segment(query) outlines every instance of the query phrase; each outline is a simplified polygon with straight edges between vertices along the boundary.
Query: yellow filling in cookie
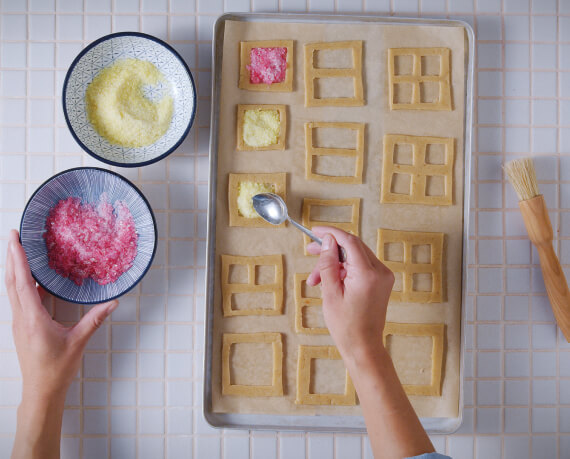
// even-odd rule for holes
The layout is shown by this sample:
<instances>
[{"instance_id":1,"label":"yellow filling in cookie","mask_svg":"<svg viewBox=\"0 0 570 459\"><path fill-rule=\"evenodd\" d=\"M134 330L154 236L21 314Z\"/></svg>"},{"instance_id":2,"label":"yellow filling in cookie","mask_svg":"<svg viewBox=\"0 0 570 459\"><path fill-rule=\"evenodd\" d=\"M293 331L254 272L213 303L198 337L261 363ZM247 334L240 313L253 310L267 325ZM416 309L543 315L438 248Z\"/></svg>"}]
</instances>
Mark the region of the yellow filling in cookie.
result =
<instances>
[{"instance_id":1,"label":"yellow filling in cookie","mask_svg":"<svg viewBox=\"0 0 570 459\"><path fill-rule=\"evenodd\" d=\"M254 110L246 110L244 114L243 127L243 139L246 145L253 147L262 147L277 144L279 139L280 131L280 116L278 110L265 110L258 109Z\"/></svg>"},{"instance_id":2,"label":"yellow filling in cookie","mask_svg":"<svg viewBox=\"0 0 570 459\"><path fill-rule=\"evenodd\" d=\"M275 193L275 187L273 184L252 182L246 181L248 182L240 182L238 186L238 192L237 205L239 214L244 217L249 218L255 218L259 216L253 207L252 199L256 194L265 193Z\"/></svg>"}]
</instances>

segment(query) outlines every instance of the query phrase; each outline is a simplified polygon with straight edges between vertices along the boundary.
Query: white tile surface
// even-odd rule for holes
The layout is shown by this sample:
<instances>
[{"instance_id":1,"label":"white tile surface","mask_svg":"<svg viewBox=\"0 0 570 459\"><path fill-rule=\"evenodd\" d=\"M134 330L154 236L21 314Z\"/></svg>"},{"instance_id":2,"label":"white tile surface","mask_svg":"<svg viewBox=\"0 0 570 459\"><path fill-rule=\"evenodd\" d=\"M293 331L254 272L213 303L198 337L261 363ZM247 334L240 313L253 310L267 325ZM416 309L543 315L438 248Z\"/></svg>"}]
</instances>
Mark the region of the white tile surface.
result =
<instances>
[{"instance_id":1,"label":"white tile surface","mask_svg":"<svg viewBox=\"0 0 570 459\"><path fill-rule=\"evenodd\" d=\"M196 457L210 457L214 458L220 457L221 447L221 441L220 437L198 437L196 442L195 451Z\"/></svg>"},{"instance_id":2,"label":"white tile surface","mask_svg":"<svg viewBox=\"0 0 570 459\"><path fill-rule=\"evenodd\" d=\"M161 438L140 436L138 439L139 451L139 457L142 459L152 459L160 457L164 457L164 440Z\"/></svg>"},{"instance_id":3,"label":"white tile surface","mask_svg":"<svg viewBox=\"0 0 570 459\"><path fill-rule=\"evenodd\" d=\"M138 384L138 401L140 406L164 406L164 383L161 381L149 381L141 380Z\"/></svg>"},{"instance_id":4,"label":"white tile surface","mask_svg":"<svg viewBox=\"0 0 570 459\"><path fill-rule=\"evenodd\" d=\"M62 457L116 457L127 458L230 457L297 458L372 457L368 440L359 436L256 433L251 437L209 428L200 415L202 368L201 324L204 320L203 267L205 254L208 155L211 28L217 14L223 11L306 11L368 11L408 15L453 16L475 24L478 42L475 149L472 237L468 314L466 368L464 425L456 435L432 437L438 450L461 458L514 457L555 457L570 449L569 433L570 353L566 344L559 340L536 261L532 254L514 194L499 170L505 159L529 153L542 156L536 162L541 189L561 230L560 254L567 271L570 260L570 213L555 208L570 209L570 102L569 6L563 0L524 0L395 0L368 0L364 3L339 0L211 0L88 0L81 2L66 0L1 0L0 5L0 167L2 219L0 227L0 249L9 227L17 226L25 199L49 175L67 168L98 163L85 155L68 133L58 100L67 67L87 42L112 31L141 30L172 41L195 73L201 95L196 127L174 157L143 170L120 170L126 177L143 181L142 187L156 211L161 239L156 264L137 291L122 299L109 324L104 324L90 342L80 376L68 394L62 445ZM15 401L19 396L19 372L11 338L9 309L0 307L0 456L8 456L15 423ZM55 318L74 322L79 314L58 305Z\"/></svg>"},{"instance_id":5,"label":"white tile surface","mask_svg":"<svg viewBox=\"0 0 570 459\"><path fill-rule=\"evenodd\" d=\"M449 439L449 449L448 453L453 457L459 457L461 456L467 459L473 459L473 445L474 441L473 437L456 436Z\"/></svg>"},{"instance_id":6,"label":"white tile surface","mask_svg":"<svg viewBox=\"0 0 570 459\"><path fill-rule=\"evenodd\" d=\"M132 409L111 409L111 429L113 433L120 434L132 435L136 434L137 418L137 414L136 410Z\"/></svg>"},{"instance_id":7,"label":"white tile surface","mask_svg":"<svg viewBox=\"0 0 570 459\"><path fill-rule=\"evenodd\" d=\"M532 401L533 405L553 405L557 404L556 381L554 380L534 380L532 384Z\"/></svg>"},{"instance_id":8,"label":"white tile surface","mask_svg":"<svg viewBox=\"0 0 570 459\"><path fill-rule=\"evenodd\" d=\"M321 457L332 457L333 453L334 444L332 436L327 436L316 434L310 434L308 437L308 447L309 457L317 457L321 454Z\"/></svg>"},{"instance_id":9,"label":"white tile surface","mask_svg":"<svg viewBox=\"0 0 570 459\"><path fill-rule=\"evenodd\" d=\"M95 459L108 458L107 450L108 446L108 438L85 438L83 441L84 457L90 459Z\"/></svg>"},{"instance_id":10,"label":"white tile surface","mask_svg":"<svg viewBox=\"0 0 570 459\"><path fill-rule=\"evenodd\" d=\"M506 407L505 410L505 433L529 433L529 408Z\"/></svg>"},{"instance_id":11,"label":"white tile surface","mask_svg":"<svg viewBox=\"0 0 570 459\"><path fill-rule=\"evenodd\" d=\"M160 435L164 434L165 430L165 423L164 408L143 408L139 410L139 416L138 420L139 424L139 432L143 435Z\"/></svg>"},{"instance_id":12,"label":"white tile surface","mask_svg":"<svg viewBox=\"0 0 570 459\"><path fill-rule=\"evenodd\" d=\"M533 352L532 358L533 366L533 376L538 377L555 377L557 372L556 363L556 352Z\"/></svg>"},{"instance_id":13,"label":"white tile surface","mask_svg":"<svg viewBox=\"0 0 570 459\"><path fill-rule=\"evenodd\" d=\"M502 415L501 408L497 407L491 407L487 408L477 408L476 411L477 420L476 425L476 429L478 433L487 434L497 434L501 433L502 421Z\"/></svg>"},{"instance_id":14,"label":"white tile surface","mask_svg":"<svg viewBox=\"0 0 570 459\"><path fill-rule=\"evenodd\" d=\"M504 380L505 405L519 405L524 406L529 404L530 396L530 382L527 380Z\"/></svg>"},{"instance_id":15,"label":"white tile surface","mask_svg":"<svg viewBox=\"0 0 570 459\"><path fill-rule=\"evenodd\" d=\"M192 385L188 381L180 380L176 380L172 381L167 381L167 405L170 406L175 407L179 406L183 407L192 406L193 402Z\"/></svg>"},{"instance_id":16,"label":"white tile surface","mask_svg":"<svg viewBox=\"0 0 570 459\"><path fill-rule=\"evenodd\" d=\"M164 376L164 362L165 358L163 353L153 352L142 352L138 354L139 358L138 374L139 378L156 378Z\"/></svg>"},{"instance_id":17,"label":"white tile surface","mask_svg":"<svg viewBox=\"0 0 570 459\"><path fill-rule=\"evenodd\" d=\"M477 381L476 391L477 393L477 402L478 406L496 406L502 404L502 386L501 381L495 380L497 381Z\"/></svg>"},{"instance_id":18,"label":"white tile surface","mask_svg":"<svg viewBox=\"0 0 570 459\"><path fill-rule=\"evenodd\" d=\"M477 354L477 376L484 378L500 378L502 371L502 354L498 352L482 352Z\"/></svg>"},{"instance_id":19,"label":"white tile surface","mask_svg":"<svg viewBox=\"0 0 570 459\"><path fill-rule=\"evenodd\" d=\"M505 354L505 376L510 377L528 377L530 374L530 361L529 357L527 353L519 352L509 352Z\"/></svg>"},{"instance_id":20,"label":"white tile surface","mask_svg":"<svg viewBox=\"0 0 570 459\"><path fill-rule=\"evenodd\" d=\"M551 407L532 407L532 418L531 427L533 433L551 433L556 432L556 409Z\"/></svg>"},{"instance_id":21,"label":"white tile surface","mask_svg":"<svg viewBox=\"0 0 570 459\"><path fill-rule=\"evenodd\" d=\"M263 459L267 457L276 457L277 453L277 440L275 435L260 434L256 434L252 439L251 448L251 455L252 459Z\"/></svg>"},{"instance_id":22,"label":"white tile surface","mask_svg":"<svg viewBox=\"0 0 570 459\"><path fill-rule=\"evenodd\" d=\"M108 418L107 411L103 409L94 409L86 408L83 413L83 433L93 435L100 435L107 434L108 430Z\"/></svg>"},{"instance_id":23,"label":"white tile surface","mask_svg":"<svg viewBox=\"0 0 570 459\"><path fill-rule=\"evenodd\" d=\"M282 435L279 442L280 448L279 453L280 457L287 458L292 457L290 458L306 459L305 446L305 439L303 435Z\"/></svg>"},{"instance_id":24,"label":"white tile surface","mask_svg":"<svg viewBox=\"0 0 570 459\"><path fill-rule=\"evenodd\" d=\"M132 459L136 458L136 440L133 438L111 438L111 457L119 457L127 459Z\"/></svg>"},{"instance_id":25,"label":"white tile surface","mask_svg":"<svg viewBox=\"0 0 570 459\"><path fill-rule=\"evenodd\" d=\"M111 381L111 406L132 406L136 405L137 401L137 386L136 381Z\"/></svg>"}]
</instances>

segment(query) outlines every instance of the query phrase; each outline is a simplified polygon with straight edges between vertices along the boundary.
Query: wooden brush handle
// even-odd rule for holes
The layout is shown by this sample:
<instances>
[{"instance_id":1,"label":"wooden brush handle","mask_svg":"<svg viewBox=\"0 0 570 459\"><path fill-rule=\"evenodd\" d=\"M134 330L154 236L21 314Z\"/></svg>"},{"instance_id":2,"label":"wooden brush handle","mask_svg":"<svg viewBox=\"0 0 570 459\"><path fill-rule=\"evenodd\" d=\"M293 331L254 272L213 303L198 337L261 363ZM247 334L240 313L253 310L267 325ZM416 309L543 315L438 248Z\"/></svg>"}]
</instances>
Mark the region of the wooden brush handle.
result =
<instances>
[{"instance_id":1,"label":"wooden brush handle","mask_svg":"<svg viewBox=\"0 0 570 459\"><path fill-rule=\"evenodd\" d=\"M570 292L561 266L552 245L553 231L543 195L539 195L529 200L518 202L531 241L536 247L540 258L540 262L546 289L556 321L567 341L570 342Z\"/></svg>"}]
</instances>

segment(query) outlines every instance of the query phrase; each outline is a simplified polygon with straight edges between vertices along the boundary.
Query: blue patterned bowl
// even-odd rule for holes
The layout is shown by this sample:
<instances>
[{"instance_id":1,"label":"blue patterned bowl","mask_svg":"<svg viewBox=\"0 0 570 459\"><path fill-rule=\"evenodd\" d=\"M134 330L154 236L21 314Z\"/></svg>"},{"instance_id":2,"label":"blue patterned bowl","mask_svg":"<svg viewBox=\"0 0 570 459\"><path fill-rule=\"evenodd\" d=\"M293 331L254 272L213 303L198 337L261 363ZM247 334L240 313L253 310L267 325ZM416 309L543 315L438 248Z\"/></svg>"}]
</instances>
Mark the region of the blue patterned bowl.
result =
<instances>
[{"instance_id":1,"label":"blue patterned bowl","mask_svg":"<svg viewBox=\"0 0 570 459\"><path fill-rule=\"evenodd\" d=\"M67 170L52 177L37 189L27 203L20 223L20 238L28 259L33 277L47 291L57 297L70 302L86 304L101 303L122 295L134 287L143 277L149 269L155 254L157 242L157 231L154 216L150 205L142 193L130 182L116 173L103 169L86 167ZM137 254L130 269L121 275L115 282L104 285L100 285L91 278L84 280L81 286L77 285L73 281L58 274L48 266L47 247L43 236L49 211L61 200L71 197L78 197L85 203L97 202L102 192L106 192L111 203L120 200L125 202L133 217L138 236L137 247Z\"/></svg>"},{"instance_id":2,"label":"blue patterned bowl","mask_svg":"<svg viewBox=\"0 0 570 459\"><path fill-rule=\"evenodd\" d=\"M63 87L63 111L68 126L74 138L86 152L97 159L109 164L124 167L135 167L147 165L163 159L180 145L188 133L194 121L196 109L196 90L192 75L185 62L175 50L163 41L146 34L131 32L122 32L105 36L88 45L75 59L68 70ZM135 148L122 147L110 143L97 133L89 121L86 113L85 94L88 85L101 70L112 65L116 60L132 58L151 62L164 76L169 83L171 95L174 101L172 120L166 133L154 143L148 146Z\"/></svg>"}]
</instances>

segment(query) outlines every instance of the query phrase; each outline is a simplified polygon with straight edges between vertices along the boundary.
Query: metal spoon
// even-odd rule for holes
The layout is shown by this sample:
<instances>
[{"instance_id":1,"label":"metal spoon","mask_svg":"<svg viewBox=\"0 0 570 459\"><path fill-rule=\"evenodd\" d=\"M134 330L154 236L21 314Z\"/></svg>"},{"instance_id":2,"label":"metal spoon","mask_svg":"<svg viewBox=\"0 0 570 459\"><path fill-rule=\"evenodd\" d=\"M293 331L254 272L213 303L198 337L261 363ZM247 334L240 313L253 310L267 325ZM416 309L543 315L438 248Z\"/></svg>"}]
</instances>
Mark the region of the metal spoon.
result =
<instances>
[{"instance_id":1,"label":"metal spoon","mask_svg":"<svg viewBox=\"0 0 570 459\"><path fill-rule=\"evenodd\" d=\"M288 210L286 205L282 198L278 195L273 193L261 193L252 197L253 206L257 213L266 221L274 225L279 225L288 220L292 225L300 230L320 245L322 245L322 239L315 235L312 231L290 218L288 214ZM345 249L339 246L339 261L344 262L346 261L346 253Z\"/></svg>"}]
</instances>

